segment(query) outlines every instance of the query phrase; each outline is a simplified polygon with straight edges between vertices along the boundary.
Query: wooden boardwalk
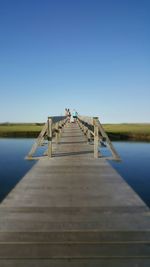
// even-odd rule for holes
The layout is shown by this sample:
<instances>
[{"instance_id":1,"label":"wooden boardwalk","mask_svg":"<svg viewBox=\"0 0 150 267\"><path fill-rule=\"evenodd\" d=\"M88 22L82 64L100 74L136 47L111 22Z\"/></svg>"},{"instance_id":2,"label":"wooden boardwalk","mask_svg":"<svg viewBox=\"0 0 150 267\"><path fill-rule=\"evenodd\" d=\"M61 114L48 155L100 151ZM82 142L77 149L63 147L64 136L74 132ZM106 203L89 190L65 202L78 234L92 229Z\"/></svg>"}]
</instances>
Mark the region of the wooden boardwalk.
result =
<instances>
[{"instance_id":1,"label":"wooden boardwalk","mask_svg":"<svg viewBox=\"0 0 150 267\"><path fill-rule=\"evenodd\" d=\"M77 124L67 124L64 129L60 143L55 145L55 152L52 158L45 157L41 158L23 178L0 205L0 267L65 267L89 266L94 267L100 266L109 267L140 267L150 267L150 214L149 209L139 197L115 170L111 166L104 158L93 159L93 146L87 143L87 140Z\"/></svg>"}]
</instances>

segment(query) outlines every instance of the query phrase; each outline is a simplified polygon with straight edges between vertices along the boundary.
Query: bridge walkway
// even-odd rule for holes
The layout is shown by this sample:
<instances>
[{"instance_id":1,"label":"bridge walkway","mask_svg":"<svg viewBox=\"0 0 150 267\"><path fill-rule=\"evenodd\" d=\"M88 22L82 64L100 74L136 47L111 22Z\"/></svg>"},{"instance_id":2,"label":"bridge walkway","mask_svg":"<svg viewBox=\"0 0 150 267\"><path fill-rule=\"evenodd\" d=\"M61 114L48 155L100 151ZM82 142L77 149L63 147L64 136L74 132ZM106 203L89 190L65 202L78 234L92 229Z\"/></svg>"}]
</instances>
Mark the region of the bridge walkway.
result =
<instances>
[{"instance_id":1,"label":"bridge walkway","mask_svg":"<svg viewBox=\"0 0 150 267\"><path fill-rule=\"evenodd\" d=\"M108 162L103 158L93 158L93 146L87 143L87 140L80 129L77 124L66 124L59 144L55 144L55 150L52 158L45 157L41 158L21 180L0 205L0 267L47 267L51 266L56 267L92 266L116 267L133 266L150 267L150 214L149 209L140 198Z\"/></svg>"}]
</instances>

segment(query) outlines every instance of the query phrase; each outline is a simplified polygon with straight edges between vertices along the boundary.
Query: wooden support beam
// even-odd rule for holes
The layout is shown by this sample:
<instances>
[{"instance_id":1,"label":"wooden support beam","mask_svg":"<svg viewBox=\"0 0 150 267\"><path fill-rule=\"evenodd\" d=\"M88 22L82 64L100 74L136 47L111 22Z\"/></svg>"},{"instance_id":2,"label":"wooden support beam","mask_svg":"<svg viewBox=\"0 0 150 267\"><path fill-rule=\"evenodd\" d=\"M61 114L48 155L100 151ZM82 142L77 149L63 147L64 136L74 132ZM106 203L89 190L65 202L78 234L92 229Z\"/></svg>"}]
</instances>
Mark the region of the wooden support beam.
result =
<instances>
[{"instance_id":1,"label":"wooden support beam","mask_svg":"<svg viewBox=\"0 0 150 267\"><path fill-rule=\"evenodd\" d=\"M99 121L98 117L91 118L93 117L78 116L77 121L78 124L83 132L86 136L88 140L89 144L94 135L94 157L97 158L101 155L99 150L100 144L100 139L102 143L104 138L106 143L106 144L110 151L111 151L112 155L115 160L119 161L121 160L107 134L104 130L100 122ZM47 153L48 157L52 157L52 137L55 130L55 135L56 143L58 143L60 138L61 138L61 134L63 131L64 126L66 123L68 119L67 117L60 116L56 116L54 117L48 117L47 123L44 126L36 141L32 147L27 157L28 158L32 158L33 154L35 153L36 149L44 143L44 138L47 134L48 144L48 148L45 153L46 155ZM53 130L52 128L53 125Z\"/></svg>"},{"instance_id":2,"label":"wooden support beam","mask_svg":"<svg viewBox=\"0 0 150 267\"><path fill-rule=\"evenodd\" d=\"M48 119L44 126L43 126L42 130L39 135L32 147L27 157L25 158L30 159L32 159L33 154L34 154L39 146L43 145L45 138L45 136L47 136L48 142L48 148L45 152L44 155L49 155L47 156L52 157L52 138L54 131L54 129L52 129L52 125L53 127L54 128L58 128L58 130L56 133L56 143L58 142L61 134L61 132L63 128L67 121L67 117L65 116L56 116L52 117L48 117ZM55 125L56 123L56 127Z\"/></svg>"},{"instance_id":3,"label":"wooden support beam","mask_svg":"<svg viewBox=\"0 0 150 267\"><path fill-rule=\"evenodd\" d=\"M114 159L118 161L119 161L121 160L118 154L109 138L107 134L103 128L99 120L97 118L95 122L98 127L100 132L103 138L104 137L106 141L106 143L111 152Z\"/></svg>"},{"instance_id":4,"label":"wooden support beam","mask_svg":"<svg viewBox=\"0 0 150 267\"><path fill-rule=\"evenodd\" d=\"M59 132L58 135L59 141L61 137L61 122L59 122L58 127Z\"/></svg>"},{"instance_id":5,"label":"wooden support beam","mask_svg":"<svg viewBox=\"0 0 150 267\"><path fill-rule=\"evenodd\" d=\"M102 126L99 121L98 117L90 118L92 117L82 116L78 116L78 122L80 126L80 127L85 135L89 136L89 130L92 136L93 134L94 136L94 157L98 157L98 153L100 156L100 151L98 151L98 147L100 147L99 141L101 140L97 137L97 126L98 128L98 136L100 133L101 138L105 138L107 147L108 147L111 152L114 159L118 161L120 161L121 160L112 143L109 138L107 134L104 130ZM94 129L93 127L94 125Z\"/></svg>"},{"instance_id":6,"label":"wooden support beam","mask_svg":"<svg viewBox=\"0 0 150 267\"><path fill-rule=\"evenodd\" d=\"M88 143L92 142L91 141L91 131L89 129L87 133Z\"/></svg>"},{"instance_id":7,"label":"wooden support beam","mask_svg":"<svg viewBox=\"0 0 150 267\"><path fill-rule=\"evenodd\" d=\"M89 125L93 125L93 117L83 116L79 116L78 114L78 119L81 121L83 121L89 124Z\"/></svg>"},{"instance_id":8,"label":"wooden support beam","mask_svg":"<svg viewBox=\"0 0 150 267\"><path fill-rule=\"evenodd\" d=\"M88 128L84 125L84 129L83 130L85 136L87 133Z\"/></svg>"},{"instance_id":9,"label":"wooden support beam","mask_svg":"<svg viewBox=\"0 0 150 267\"><path fill-rule=\"evenodd\" d=\"M56 125L55 130L56 128L56 133L55 138L57 145L59 141L59 123L57 121Z\"/></svg>"},{"instance_id":10,"label":"wooden support beam","mask_svg":"<svg viewBox=\"0 0 150 267\"><path fill-rule=\"evenodd\" d=\"M50 157L51 159L52 155L52 119L50 118L49 117L47 122L48 126L48 138L47 136L48 140L48 157Z\"/></svg>"},{"instance_id":11,"label":"wooden support beam","mask_svg":"<svg viewBox=\"0 0 150 267\"><path fill-rule=\"evenodd\" d=\"M99 157L99 132L98 125L96 123L95 119L93 119L94 129L94 157L97 158Z\"/></svg>"},{"instance_id":12,"label":"wooden support beam","mask_svg":"<svg viewBox=\"0 0 150 267\"><path fill-rule=\"evenodd\" d=\"M29 158L33 156L33 155L36 151L38 147L39 146L40 146L44 139L44 136L47 130L47 123L45 123L45 124L42 129L42 130L39 135L32 147L27 157L29 157Z\"/></svg>"},{"instance_id":13,"label":"wooden support beam","mask_svg":"<svg viewBox=\"0 0 150 267\"><path fill-rule=\"evenodd\" d=\"M80 122L79 118L77 118L77 122L80 128L81 128L81 120Z\"/></svg>"},{"instance_id":14,"label":"wooden support beam","mask_svg":"<svg viewBox=\"0 0 150 267\"><path fill-rule=\"evenodd\" d=\"M40 142L40 146L42 146L44 143L44 136L43 136Z\"/></svg>"}]
</instances>

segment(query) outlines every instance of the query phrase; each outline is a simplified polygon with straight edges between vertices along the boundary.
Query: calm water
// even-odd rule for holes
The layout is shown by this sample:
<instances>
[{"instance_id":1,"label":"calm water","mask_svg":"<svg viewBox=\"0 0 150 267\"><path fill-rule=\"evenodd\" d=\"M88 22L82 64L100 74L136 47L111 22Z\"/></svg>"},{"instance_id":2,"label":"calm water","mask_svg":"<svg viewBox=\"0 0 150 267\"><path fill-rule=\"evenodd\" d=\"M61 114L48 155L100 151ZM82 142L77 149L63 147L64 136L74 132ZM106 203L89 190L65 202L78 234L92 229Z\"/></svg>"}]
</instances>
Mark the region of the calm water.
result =
<instances>
[{"instance_id":1,"label":"calm water","mask_svg":"<svg viewBox=\"0 0 150 267\"><path fill-rule=\"evenodd\" d=\"M150 207L150 143L142 142L115 142L114 144L122 159L122 163L111 162L112 166L118 171L127 182L140 196L146 204Z\"/></svg>"},{"instance_id":2,"label":"calm water","mask_svg":"<svg viewBox=\"0 0 150 267\"><path fill-rule=\"evenodd\" d=\"M150 143L136 142L113 142L116 148L122 159L122 163L112 162L111 163L113 166L123 177L150 207ZM0 141L0 200L2 200L8 193L18 182L24 175L35 163L35 161L30 161L24 160L24 158L30 149L34 139L9 139L1 138ZM103 154L107 150L103 148Z\"/></svg>"},{"instance_id":3,"label":"calm water","mask_svg":"<svg viewBox=\"0 0 150 267\"><path fill-rule=\"evenodd\" d=\"M18 182L24 175L35 163L34 161L28 161L24 159L24 158L31 147L32 143L33 143L33 139L17 139L19 138L14 139L0 138L0 200L2 200L8 193Z\"/></svg>"}]
</instances>

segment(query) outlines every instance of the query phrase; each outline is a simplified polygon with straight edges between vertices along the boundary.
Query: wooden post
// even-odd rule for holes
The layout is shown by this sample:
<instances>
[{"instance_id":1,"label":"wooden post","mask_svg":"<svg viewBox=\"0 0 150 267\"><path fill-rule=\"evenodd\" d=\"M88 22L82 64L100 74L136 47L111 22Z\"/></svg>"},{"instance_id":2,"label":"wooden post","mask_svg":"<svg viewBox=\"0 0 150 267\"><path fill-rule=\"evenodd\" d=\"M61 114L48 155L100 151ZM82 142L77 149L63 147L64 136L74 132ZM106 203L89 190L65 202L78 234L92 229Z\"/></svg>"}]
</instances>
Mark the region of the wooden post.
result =
<instances>
[{"instance_id":1,"label":"wooden post","mask_svg":"<svg viewBox=\"0 0 150 267\"><path fill-rule=\"evenodd\" d=\"M52 119L50 118L49 117L47 122L48 124L48 157L52 157Z\"/></svg>"},{"instance_id":2,"label":"wooden post","mask_svg":"<svg viewBox=\"0 0 150 267\"><path fill-rule=\"evenodd\" d=\"M59 123L57 121L56 126L56 136L55 138L57 145L59 141Z\"/></svg>"},{"instance_id":3,"label":"wooden post","mask_svg":"<svg viewBox=\"0 0 150 267\"><path fill-rule=\"evenodd\" d=\"M77 119L77 122L80 128L81 129L82 129L81 125L81 121L80 123L79 119Z\"/></svg>"},{"instance_id":4,"label":"wooden post","mask_svg":"<svg viewBox=\"0 0 150 267\"><path fill-rule=\"evenodd\" d=\"M83 132L85 136L85 125L83 125Z\"/></svg>"},{"instance_id":5,"label":"wooden post","mask_svg":"<svg viewBox=\"0 0 150 267\"><path fill-rule=\"evenodd\" d=\"M61 129L62 125L61 127L61 122L59 122L58 127L59 132L58 133L58 137L60 141L61 135Z\"/></svg>"},{"instance_id":6,"label":"wooden post","mask_svg":"<svg viewBox=\"0 0 150 267\"><path fill-rule=\"evenodd\" d=\"M64 124L65 126L64 119L61 123L62 129L62 133L64 130Z\"/></svg>"},{"instance_id":7,"label":"wooden post","mask_svg":"<svg viewBox=\"0 0 150 267\"><path fill-rule=\"evenodd\" d=\"M85 136L87 132L87 128L84 124L84 131L83 129L84 134Z\"/></svg>"},{"instance_id":8,"label":"wooden post","mask_svg":"<svg viewBox=\"0 0 150 267\"><path fill-rule=\"evenodd\" d=\"M99 156L99 149L98 151L99 145L99 132L98 125L96 123L95 117L93 120L94 128L94 158L98 158Z\"/></svg>"},{"instance_id":9,"label":"wooden post","mask_svg":"<svg viewBox=\"0 0 150 267\"><path fill-rule=\"evenodd\" d=\"M82 127L81 129L84 133L84 124L82 122L81 127Z\"/></svg>"},{"instance_id":10,"label":"wooden post","mask_svg":"<svg viewBox=\"0 0 150 267\"><path fill-rule=\"evenodd\" d=\"M43 136L40 142L40 146L43 146L44 142L44 138Z\"/></svg>"},{"instance_id":11,"label":"wooden post","mask_svg":"<svg viewBox=\"0 0 150 267\"><path fill-rule=\"evenodd\" d=\"M89 145L90 144L91 138L91 133L89 129L88 130L87 134L88 140Z\"/></svg>"},{"instance_id":12,"label":"wooden post","mask_svg":"<svg viewBox=\"0 0 150 267\"><path fill-rule=\"evenodd\" d=\"M41 144L44 140L44 135L46 134L47 130L47 124L46 122L42 129L36 141L33 145L28 155L29 158L31 158L35 152L37 150L38 146L42 145Z\"/></svg>"}]
</instances>

